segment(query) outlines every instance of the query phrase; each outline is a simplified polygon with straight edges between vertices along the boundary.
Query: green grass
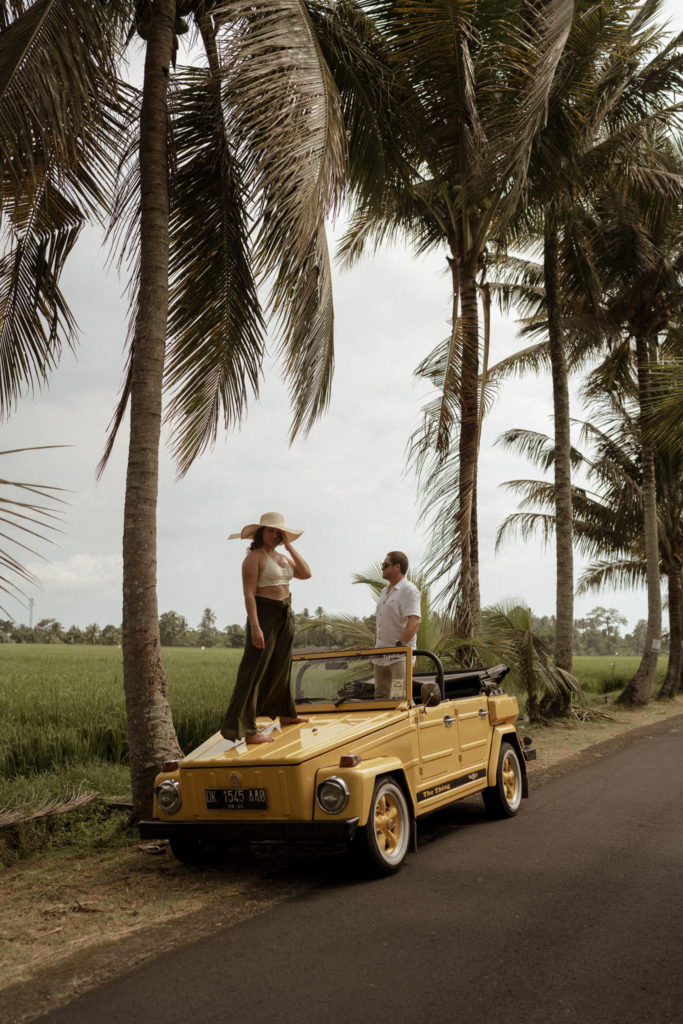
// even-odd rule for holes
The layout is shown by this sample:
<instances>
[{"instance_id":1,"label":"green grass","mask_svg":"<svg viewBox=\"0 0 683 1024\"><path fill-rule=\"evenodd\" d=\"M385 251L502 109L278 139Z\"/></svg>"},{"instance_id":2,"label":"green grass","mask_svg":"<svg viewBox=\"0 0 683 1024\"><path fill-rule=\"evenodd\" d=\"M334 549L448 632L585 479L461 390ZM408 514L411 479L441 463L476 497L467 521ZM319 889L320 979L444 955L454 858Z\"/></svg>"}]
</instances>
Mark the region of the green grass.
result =
<instances>
[{"instance_id":1,"label":"green grass","mask_svg":"<svg viewBox=\"0 0 683 1024\"><path fill-rule=\"evenodd\" d=\"M573 672L586 694L603 694L622 690L634 676L640 663L640 658L636 656L575 656L573 664ZM658 660L654 690L655 694L662 683L668 663L668 656L661 656Z\"/></svg>"},{"instance_id":2,"label":"green grass","mask_svg":"<svg viewBox=\"0 0 683 1024\"><path fill-rule=\"evenodd\" d=\"M80 771L85 780L86 768L93 779L92 788L99 788L105 764L119 768L126 765L128 750L122 676L122 656L119 648L57 645L4 645L0 646L0 807L7 802L2 796L8 780L31 779L38 775L63 778L67 788ZM163 652L173 717L182 749L191 750L219 727L231 692L242 651L233 649L168 649Z\"/></svg>"}]
</instances>

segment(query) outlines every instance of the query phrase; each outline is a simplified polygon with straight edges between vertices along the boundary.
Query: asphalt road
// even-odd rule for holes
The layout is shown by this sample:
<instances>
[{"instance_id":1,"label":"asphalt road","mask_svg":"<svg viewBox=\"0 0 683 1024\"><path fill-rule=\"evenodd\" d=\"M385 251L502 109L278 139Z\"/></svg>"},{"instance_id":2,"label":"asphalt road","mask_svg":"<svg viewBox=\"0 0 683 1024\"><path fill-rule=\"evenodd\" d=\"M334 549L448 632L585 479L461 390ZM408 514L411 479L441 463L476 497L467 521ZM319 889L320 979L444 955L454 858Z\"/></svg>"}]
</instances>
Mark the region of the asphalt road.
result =
<instances>
[{"instance_id":1,"label":"asphalt road","mask_svg":"<svg viewBox=\"0 0 683 1024\"><path fill-rule=\"evenodd\" d=\"M683 727L679 722L669 730L553 781L532 793L514 820L489 822L478 800L463 802L422 827L419 854L410 856L398 876L366 882L338 855L301 862L288 853L276 869L285 880L309 871L314 883L306 891L262 914L227 928L220 927L221 907L217 903L215 935L178 948L40 1018L42 1024L215 1024L276 1020L281 1024L369 1021L475 1024L547 1024L568 1021L584 1024L679 1024L683 1019Z\"/></svg>"}]
</instances>

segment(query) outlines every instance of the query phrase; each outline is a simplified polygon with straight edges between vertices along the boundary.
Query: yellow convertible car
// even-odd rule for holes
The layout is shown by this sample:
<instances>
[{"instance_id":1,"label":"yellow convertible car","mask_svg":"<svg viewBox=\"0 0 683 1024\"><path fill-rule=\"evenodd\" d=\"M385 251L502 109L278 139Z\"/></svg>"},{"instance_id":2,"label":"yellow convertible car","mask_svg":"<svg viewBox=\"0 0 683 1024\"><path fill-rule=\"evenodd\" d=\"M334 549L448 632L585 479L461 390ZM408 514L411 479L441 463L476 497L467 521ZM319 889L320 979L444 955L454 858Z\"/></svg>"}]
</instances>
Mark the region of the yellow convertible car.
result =
<instances>
[{"instance_id":1,"label":"yellow convertible car","mask_svg":"<svg viewBox=\"0 0 683 1024\"><path fill-rule=\"evenodd\" d=\"M409 849L417 846L417 823L425 814L480 792L489 811L500 818L515 815L528 791L526 763L536 755L529 739L521 740L515 726L519 711L516 697L505 692L501 684L508 670L505 666L447 672L432 652L393 648L299 654L292 663L292 686L298 713L307 722L280 727L279 720L259 719L258 727L271 734L275 742L247 745L244 741L230 742L217 733L178 762L167 762L155 782L154 819L139 823L143 839L168 839L174 854L183 861L197 862L208 848L252 840L299 840L344 841L360 847L377 874L390 874L400 867Z\"/></svg>"}]
</instances>

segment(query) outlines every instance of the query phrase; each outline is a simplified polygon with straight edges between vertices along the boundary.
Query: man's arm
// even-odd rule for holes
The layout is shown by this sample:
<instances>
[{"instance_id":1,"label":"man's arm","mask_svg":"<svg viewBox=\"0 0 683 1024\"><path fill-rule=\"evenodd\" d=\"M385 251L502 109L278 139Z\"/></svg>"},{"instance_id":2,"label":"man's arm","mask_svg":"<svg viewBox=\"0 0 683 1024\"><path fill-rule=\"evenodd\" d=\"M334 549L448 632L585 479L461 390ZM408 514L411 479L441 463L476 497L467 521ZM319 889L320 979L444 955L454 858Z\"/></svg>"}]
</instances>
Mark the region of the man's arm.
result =
<instances>
[{"instance_id":1,"label":"man's arm","mask_svg":"<svg viewBox=\"0 0 683 1024\"><path fill-rule=\"evenodd\" d=\"M409 615L406 619L401 635L397 643L402 646L408 645L417 632L421 621L421 617L417 615Z\"/></svg>"}]
</instances>

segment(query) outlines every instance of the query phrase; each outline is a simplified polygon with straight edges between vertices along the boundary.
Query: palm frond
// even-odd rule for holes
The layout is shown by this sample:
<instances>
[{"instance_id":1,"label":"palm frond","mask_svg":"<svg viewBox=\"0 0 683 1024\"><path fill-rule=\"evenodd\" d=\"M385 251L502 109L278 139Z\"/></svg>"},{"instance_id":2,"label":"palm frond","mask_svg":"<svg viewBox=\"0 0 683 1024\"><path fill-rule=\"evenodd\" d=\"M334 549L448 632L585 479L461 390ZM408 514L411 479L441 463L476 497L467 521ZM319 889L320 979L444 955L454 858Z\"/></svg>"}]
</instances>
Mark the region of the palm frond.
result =
<instances>
[{"instance_id":1,"label":"palm frond","mask_svg":"<svg viewBox=\"0 0 683 1024\"><path fill-rule=\"evenodd\" d=\"M78 199L90 212L98 212L107 199L107 185L111 183L109 139L116 126L118 78L116 68L122 29L129 5L120 0L89 2L85 0L37 0L32 5L12 11L15 16L0 30L0 161L5 179L5 189L20 195L42 179L46 167L52 167L59 187L74 203Z\"/></svg>"},{"instance_id":2,"label":"palm frond","mask_svg":"<svg viewBox=\"0 0 683 1024\"><path fill-rule=\"evenodd\" d=\"M374 646L374 632L372 628L354 616L348 615L339 615L337 616L327 616L322 619L312 619L308 622L304 621L301 625L303 631L311 626L329 625L335 627L336 631L342 634L344 645L360 648L366 648Z\"/></svg>"},{"instance_id":3,"label":"palm frond","mask_svg":"<svg viewBox=\"0 0 683 1024\"><path fill-rule=\"evenodd\" d=\"M348 139L348 187L356 202L356 211L363 207L365 211L362 221L366 227L377 226L386 213L391 219L393 204L401 202L402 194L396 187L397 181L413 179L415 174L411 161L419 158L411 148L411 132L401 129L404 118L409 129L419 114L409 84L404 80L401 68L394 59L389 38L382 33L368 11L352 0L308 0L307 5L323 55L332 73L341 98L343 118ZM399 108L402 115L401 122L394 115Z\"/></svg>"},{"instance_id":4,"label":"palm frond","mask_svg":"<svg viewBox=\"0 0 683 1024\"><path fill-rule=\"evenodd\" d=\"M226 117L240 143L236 153L258 227L255 242L255 273L270 285L270 306L281 334L279 349L294 406L292 436L309 428L328 403L333 363L332 331L333 319L331 277L323 217L338 208L343 182L346 147L339 95L325 63L303 0L233 0L215 5L214 17L230 19L230 30L221 34L219 50L225 75Z\"/></svg>"},{"instance_id":5,"label":"palm frond","mask_svg":"<svg viewBox=\"0 0 683 1024\"><path fill-rule=\"evenodd\" d=\"M25 596L24 585L38 586L38 579L23 564L21 551L44 559L41 552L34 547L35 543L55 543L49 538L60 531L58 525L63 507L67 504L59 495L65 492L63 488L28 482L0 478L0 592L12 600L21 603ZM61 446L44 446L40 448L28 448L0 451L0 457L7 457L33 451L54 449ZM0 604L0 610L10 616L6 608ZM16 553L12 551L16 548L20 550Z\"/></svg>"},{"instance_id":6,"label":"palm frond","mask_svg":"<svg viewBox=\"0 0 683 1024\"><path fill-rule=\"evenodd\" d=\"M175 162L171 215L169 342L165 372L165 388L170 394L166 417L173 427L171 443L180 473L185 473L197 455L214 442L221 417L226 430L241 421L249 392L258 394L259 377L264 350L262 317L247 247L249 229L243 181L229 142L220 102L220 83L209 69L184 69L178 73L173 97Z\"/></svg>"},{"instance_id":7,"label":"palm frond","mask_svg":"<svg viewBox=\"0 0 683 1024\"><path fill-rule=\"evenodd\" d=\"M126 292L129 302L126 344L126 361L123 374L123 381L118 401L110 422L103 455L97 467L96 474L98 478L102 475L111 455L119 430L124 418L130 396L134 338L140 277L140 201L139 130L142 94L135 90L130 90L126 109L122 116L122 127L119 150L119 157L115 171L114 199L106 237L111 245L110 264L114 264L119 272L125 271L127 278Z\"/></svg>"},{"instance_id":8,"label":"palm frond","mask_svg":"<svg viewBox=\"0 0 683 1024\"><path fill-rule=\"evenodd\" d=\"M589 565L582 573L577 582L576 594L581 595L593 590L599 590L604 588L633 589L644 585L646 581L645 563L641 560L604 560Z\"/></svg>"},{"instance_id":9,"label":"palm frond","mask_svg":"<svg viewBox=\"0 0 683 1024\"><path fill-rule=\"evenodd\" d=\"M64 346L73 347L76 339L76 325L59 285L61 272L79 234L82 223L77 211L44 180L42 189L22 204L17 204L5 220L5 250L0 258L0 419L6 417L26 389L33 390L45 383L51 370L56 366Z\"/></svg>"},{"instance_id":10,"label":"palm frond","mask_svg":"<svg viewBox=\"0 0 683 1024\"><path fill-rule=\"evenodd\" d=\"M514 116L514 131L510 131L510 125L502 124L496 134L496 140L504 155L502 161L506 168L505 180L508 186L501 194L499 206L499 219L509 219L525 196L528 185L527 176L534 140L547 123L549 101L555 82L559 64L572 26L574 6L564 0L547 0L528 9L512 38L512 65L507 89L514 99L512 104L500 104L501 115L505 110L508 117Z\"/></svg>"},{"instance_id":11,"label":"palm frond","mask_svg":"<svg viewBox=\"0 0 683 1024\"><path fill-rule=\"evenodd\" d=\"M446 646L455 654L464 648L470 647L475 650L482 664L505 663L510 669L509 684L514 691L526 694L530 714L544 695L558 696L564 694L570 694L580 698L582 693L580 685L574 676L554 665L549 652L542 640L532 632L530 610L520 598L512 598L486 608L482 611L482 628L473 638L452 638Z\"/></svg>"},{"instance_id":12,"label":"palm frond","mask_svg":"<svg viewBox=\"0 0 683 1024\"><path fill-rule=\"evenodd\" d=\"M494 381L513 376L522 376L528 373L538 374L550 368L550 355L547 340L519 349L510 356L500 360L489 368L489 378Z\"/></svg>"},{"instance_id":13,"label":"palm frond","mask_svg":"<svg viewBox=\"0 0 683 1024\"><path fill-rule=\"evenodd\" d=\"M653 403L652 411L644 425L645 430L655 443L668 439L676 441L683 447L683 420L679 412L683 406L683 357L670 359L667 364L652 367L652 381Z\"/></svg>"},{"instance_id":14,"label":"palm frond","mask_svg":"<svg viewBox=\"0 0 683 1024\"><path fill-rule=\"evenodd\" d=\"M415 376L430 382L434 389L434 396L422 407L422 422L410 437L408 444L408 465L414 467L419 476L426 466L431 466L429 472L433 473L452 448L454 437L459 425L463 355L463 322L461 318L454 318L451 334L422 361L415 371Z\"/></svg>"},{"instance_id":15,"label":"palm frond","mask_svg":"<svg viewBox=\"0 0 683 1024\"><path fill-rule=\"evenodd\" d=\"M519 534L524 541L540 534L540 542L544 545L548 545L554 536L555 528L555 516L537 512L517 512L507 516L499 528L496 537L496 553L510 537Z\"/></svg>"}]
</instances>

